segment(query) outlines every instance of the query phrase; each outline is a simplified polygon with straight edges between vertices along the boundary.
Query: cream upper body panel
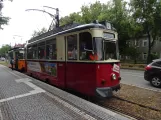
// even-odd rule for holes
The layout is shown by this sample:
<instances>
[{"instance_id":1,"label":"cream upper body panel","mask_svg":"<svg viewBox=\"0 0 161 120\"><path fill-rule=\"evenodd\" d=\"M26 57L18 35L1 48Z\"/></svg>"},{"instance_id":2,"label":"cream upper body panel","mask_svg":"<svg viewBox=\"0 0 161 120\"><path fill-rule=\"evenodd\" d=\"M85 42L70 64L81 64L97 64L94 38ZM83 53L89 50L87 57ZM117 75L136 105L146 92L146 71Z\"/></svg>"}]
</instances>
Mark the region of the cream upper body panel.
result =
<instances>
[{"instance_id":1,"label":"cream upper body panel","mask_svg":"<svg viewBox=\"0 0 161 120\"><path fill-rule=\"evenodd\" d=\"M79 35L80 33L87 32L91 34L92 40L96 37L97 39L97 37L102 38L104 38L104 33L114 34L114 39L117 40L118 38L117 32L113 31L114 30L110 30L99 28L90 28L86 29L82 29L74 31L73 32L71 28L71 32L62 32L50 35L46 37L38 39L39 40L35 40L27 44L27 46L31 46L35 44L41 43L42 42L46 43L45 41L49 40L56 39L56 50L57 58L54 60L52 61L69 61L86 62L100 62L98 63L103 62L119 62L119 60L115 60L111 59L111 60L93 61L88 61L80 60L79 57L79 45L80 47L79 42L80 44L79 38L80 40ZM71 35L77 35L77 49L78 47L77 52L77 60L68 60L67 57L67 40L66 38ZM40 59L42 60L46 60L47 59ZM47 60L49 61L50 61L52 60Z\"/></svg>"}]
</instances>

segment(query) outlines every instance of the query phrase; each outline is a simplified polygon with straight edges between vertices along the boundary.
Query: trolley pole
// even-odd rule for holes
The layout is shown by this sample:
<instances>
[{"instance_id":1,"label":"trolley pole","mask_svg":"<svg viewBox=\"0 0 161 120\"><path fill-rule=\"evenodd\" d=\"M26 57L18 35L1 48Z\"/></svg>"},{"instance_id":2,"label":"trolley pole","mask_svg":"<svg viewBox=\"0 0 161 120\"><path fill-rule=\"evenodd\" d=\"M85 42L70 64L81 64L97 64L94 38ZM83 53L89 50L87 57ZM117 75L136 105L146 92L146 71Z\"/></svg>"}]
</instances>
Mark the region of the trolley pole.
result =
<instances>
[{"instance_id":1,"label":"trolley pole","mask_svg":"<svg viewBox=\"0 0 161 120\"><path fill-rule=\"evenodd\" d=\"M55 8L47 6L42 6L44 7L56 10L56 17L55 15L56 23L56 27L59 27L59 9L57 8Z\"/></svg>"},{"instance_id":2,"label":"trolley pole","mask_svg":"<svg viewBox=\"0 0 161 120\"><path fill-rule=\"evenodd\" d=\"M56 27L59 27L59 10L60 9L56 8Z\"/></svg>"},{"instance_id":3,"label":"trolley pole","mask_svg":"<svg viewBox=\"0 0 161 120\"><path fill-rule=\"evenodd\" d=\"M49 27L49 28L48 32L49 31L52 29L53 25L53 21L55 21L55 27L58 28L59 26L59 9L58 8L54 8L47 6L42 6L44 7L56 10L56 14L54 15L44 10L36 9L27 9L26 11L32 10L37 11L43 12L49 14L53 19Z\"/></svg>"}]
</instances>

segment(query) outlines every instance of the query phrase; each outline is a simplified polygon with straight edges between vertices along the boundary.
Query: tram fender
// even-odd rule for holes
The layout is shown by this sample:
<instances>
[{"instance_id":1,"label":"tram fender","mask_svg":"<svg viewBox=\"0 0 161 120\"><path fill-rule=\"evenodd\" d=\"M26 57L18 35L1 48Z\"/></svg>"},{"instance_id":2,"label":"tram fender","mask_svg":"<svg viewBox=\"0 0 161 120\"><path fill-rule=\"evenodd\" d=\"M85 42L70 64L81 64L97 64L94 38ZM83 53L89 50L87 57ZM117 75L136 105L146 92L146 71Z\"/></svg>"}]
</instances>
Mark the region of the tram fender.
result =
<instances>
[{"instance_id":1,"label":"tram fender","mask_svg":"<svg viewBox=\"0 0 161 120\"><path fill-rule=\"evenodd\" d=\"M119 83L118 85L111 87L110 87L96 88L96 96L106 98L114 96L113 95L113 91L117 91L121 88Z\"/></svg>"},{"instance_id":2,"label":"tram fender","mask_svg":"<svg viewBox=\"0 0 161 120\"><path fill-rule=\"evenodd\" d=\"M112 97L113 94L112 89L113 88L107 87L105 88L96 88L96 96L103 97L104 98L108 97Z\"/></svg>"}]
</instances>

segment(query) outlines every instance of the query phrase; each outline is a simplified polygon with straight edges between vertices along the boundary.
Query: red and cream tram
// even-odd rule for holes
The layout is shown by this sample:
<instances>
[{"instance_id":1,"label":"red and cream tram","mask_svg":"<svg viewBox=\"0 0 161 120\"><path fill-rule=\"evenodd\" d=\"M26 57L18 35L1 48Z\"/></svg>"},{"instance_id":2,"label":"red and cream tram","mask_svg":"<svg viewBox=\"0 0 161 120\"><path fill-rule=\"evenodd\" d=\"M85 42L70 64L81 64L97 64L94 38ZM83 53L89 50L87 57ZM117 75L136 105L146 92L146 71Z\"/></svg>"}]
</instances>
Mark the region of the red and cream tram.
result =
<instances>
[{"instance_id":1,"label":"red and cream tram","mask_svg":"<svg viewBox=\"0 0 161 120\"><path fill-rule=\"evenodd\" d=\"M110 24L90 23L92 24L86 24L82 25L74 24L57 28L53 30L36 37L28 41L26 52L27 52L26 60L27 64L27 73L30 75L38 78L49 83L57 86L63 88L71 89L89 96L111 97L112 91L116 91L120 89L120 79L121 81L120 72L120 62L118 59L119 54L118 47L118 36L116 31L111 28Z\"/></svg>"}]
</instances>

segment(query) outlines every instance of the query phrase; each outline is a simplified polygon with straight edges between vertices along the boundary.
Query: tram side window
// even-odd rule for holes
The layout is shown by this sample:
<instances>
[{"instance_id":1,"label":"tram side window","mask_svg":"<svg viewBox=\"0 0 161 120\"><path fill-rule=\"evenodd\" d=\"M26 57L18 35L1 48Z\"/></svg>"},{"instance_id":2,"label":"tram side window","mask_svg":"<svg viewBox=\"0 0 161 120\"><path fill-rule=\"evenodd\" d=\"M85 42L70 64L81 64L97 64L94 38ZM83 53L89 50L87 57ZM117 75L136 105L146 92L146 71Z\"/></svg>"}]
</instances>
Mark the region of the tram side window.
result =
<instances>
[{"instance_id":1,"label":"tram side window","mask_svg":"<svg viewBox=\"0 0 161 120\"><path fill-rule=\"evenodd\" d=\"M50 40L46 41L46 45L47 43L46 48L46 59L51 59L56 60L57 58L56 44L56 39L52 39L54 40Z\"/></svg>"},{"instance_id":2,"label":"tram side window","mask_svg":"<svg viewBox=\"0 0 161 120\"><path fill-rule=\"evenodd\" d=\"M33 58L32 53L33 55L32 50L32 46L28 46L27 49L27 59L32 59Z\"/></svg>"},{"instance_id":3,"label":"tram side window","mask_svg":"<svg viewBox=\"0 0 161 120\"><path fill-rule=\"evenodd\" d=\"M67 36L67 53L68 51L67 55L67 59L70 60L77 60L77 35L76 34L74 35Z\"/></svg>"},{"instance_id":4,"label":"tram side window","mask_svg":"<svg viewBox=\"0 0 161 120\"><path fill-rule=\"evenodd\" d=\"M45 53L46 55L45 46L45 42L42 42L38 44L38 58L41 59L45 59L45 55L46 57Z\"/></svg>"},{"instance_id":5,"label":"tram side window","mask_svg":"<svg viewBox=\"0 0 161 120\"><path fill-rule=\"evenodd\" d=\"M31 45L33 46L28 46L27 49L27 58L30 59L37 59L37 45Z\"/></svg>"},{"instance_id":6,"label":"tram side window","mask_svg":"<svg viewBox=\"0 0 161 120\"><path fill-rule=\"evenodd\" d=\"M79 50L80 48L79 52L80 50L79 56L80 54L79 59L82 60L90 60L90 54L91 56L93 51L92 42L92 37L90 33L88 32L82 32L84 33L80 33L79 36Z\"/></svg>"},{"instance_id":7,"label":"tram side window","mask_svg":"<svg viewBox=\"0 0 161 120\"><path fill-rule=\"evenodd\" d=\"M33 59L38 59L37 54L38 50L37 49L37 45L34 45L32 51L33 49L33 53L32 56L33 54Z\"/></svg>"}]
</instances>

